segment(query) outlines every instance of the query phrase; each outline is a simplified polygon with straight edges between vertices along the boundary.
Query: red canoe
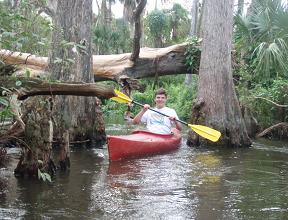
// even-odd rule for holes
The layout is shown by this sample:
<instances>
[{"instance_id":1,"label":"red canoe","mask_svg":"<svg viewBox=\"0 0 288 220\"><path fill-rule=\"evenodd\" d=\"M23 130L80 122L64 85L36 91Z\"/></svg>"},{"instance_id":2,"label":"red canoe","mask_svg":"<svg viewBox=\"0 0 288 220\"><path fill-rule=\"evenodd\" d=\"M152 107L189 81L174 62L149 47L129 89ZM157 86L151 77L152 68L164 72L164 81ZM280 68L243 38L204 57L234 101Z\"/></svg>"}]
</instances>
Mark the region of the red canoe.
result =
<instances>
[{"instance_id":1,"label":"red canoe","mask_svg":"<svg viewBox=\"0 0 288 220\"><path fill-rule=\"evenodd\" d=\"M131 135L115 136L108 136L108 143L109 159L112 161L128 158L132 158L144 156L149 155L162 153L170 151L175 150L180 146L181 138L181 134L175 135L169 134L167 135L157 134L146 131L133 131Z\"/></svg>"}]
</instances>

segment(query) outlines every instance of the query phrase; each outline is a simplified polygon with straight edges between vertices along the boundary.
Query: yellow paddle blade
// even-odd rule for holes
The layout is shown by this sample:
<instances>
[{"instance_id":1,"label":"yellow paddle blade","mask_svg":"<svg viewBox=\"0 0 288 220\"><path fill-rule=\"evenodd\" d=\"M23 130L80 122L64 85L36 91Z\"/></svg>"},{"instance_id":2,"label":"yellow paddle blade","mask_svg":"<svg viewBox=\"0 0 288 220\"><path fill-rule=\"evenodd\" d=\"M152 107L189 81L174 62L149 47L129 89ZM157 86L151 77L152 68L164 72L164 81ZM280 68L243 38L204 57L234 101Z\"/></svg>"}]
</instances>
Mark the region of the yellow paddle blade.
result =
<instances>
[{"instance_id":1,"label":"yellow paddle blade","mask_svg":"<svg viewBox=\"0 0 288 220\"><path fill-rule=\"evenodd\" d=\"M117 90L114 90L114 92L115 92L117 96L111 98L111 99L120 103L128 103L132 102L132 98L131 100L128 96Z\"/></svg>"},{"instance_id":2,"label":"yellow paddle blade","mask_svg":"<svg viewBox=\"0 0 288 220\"><path fill-rule=\"evenodd\" d=\"M220 132L211 128L204 126L200 125L196 125L188 124L189 127L198 134L203 137L214 142L218 141L219 137L220 139L221 134Z\"/></svg>"},{"instance_id":3,"label":"yellow paddle blade","mask_svg":"<svg viewBox=\"0 0 288 220\"><path fill-rule=\"evenodd\" d=\"M121 97L112 97L111 99L117 102L122 103L129 103L130 101L131 100L124 99Z\"/></svg>"}]
</instances>

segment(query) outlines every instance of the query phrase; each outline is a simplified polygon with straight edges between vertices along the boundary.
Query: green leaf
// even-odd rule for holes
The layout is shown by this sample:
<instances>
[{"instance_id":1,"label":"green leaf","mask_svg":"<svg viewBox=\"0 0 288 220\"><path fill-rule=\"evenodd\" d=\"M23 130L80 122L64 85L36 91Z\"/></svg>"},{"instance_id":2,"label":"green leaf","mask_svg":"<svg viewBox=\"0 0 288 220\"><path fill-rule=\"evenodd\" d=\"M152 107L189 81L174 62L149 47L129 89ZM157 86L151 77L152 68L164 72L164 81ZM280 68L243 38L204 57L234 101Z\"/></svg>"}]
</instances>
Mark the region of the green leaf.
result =
<instances>
[{"instance_id":1,"label":"green leaf","mask_svg":"<svg viewBox=\"0 0 288 220\"><path fill-rule=\"evenodd\" d=\"M68 58L66 60L70 63L74 64L76 62L72 59Z\"/></svg>"},{"instance_id":2,"label":"green leaf","mask_svg":"<svg viewBox=\"0 0 288 220\"><path fill-rule=\"evenodd\" d=\"M45 46L46 44L43 42L39 42L41 41L37 42L37 44L41 46Z\"/></svg>"},{"instance_id":3,"label":"green leaf","mask_svg":"<svg viewBox=\"0 0 288 220\"><path fill-rule=\"evenodd\" d=\"M30 70L27 69L25 72L25 76L28 78L30 78L31 73Z\"/></svg>"},{"instance_id":4,"label":"green leaf","mask_svg":"<svg viewBox=\"0 0 288 220\"><path fill-rule=\"evenodd\" d=\"M16 86L20 87L22 84L23 83L19 80L17 80L15 84L16 84Z\"/></svg>"},{"instance_id":5,"label":"green leaf","mask_svg":"<svg viewBox=\"0 0 288 220\"><path fill-rule=\"evenodd\" d=\"M63 62L63 60L59 58L57 58L52 62L55 64L59 64Z\"/></svg>"},{"instance_id":6,"label":"green leaf","mask_svg":"<svg viewBox=\"0 0 288 220\"><path fill-rule=\"evenodd\" d=\"M4 98L1 98L0 96L0 104L1 104L7 107L8 105L9 107L9 101Z\"/></svg>"}]
</instances>

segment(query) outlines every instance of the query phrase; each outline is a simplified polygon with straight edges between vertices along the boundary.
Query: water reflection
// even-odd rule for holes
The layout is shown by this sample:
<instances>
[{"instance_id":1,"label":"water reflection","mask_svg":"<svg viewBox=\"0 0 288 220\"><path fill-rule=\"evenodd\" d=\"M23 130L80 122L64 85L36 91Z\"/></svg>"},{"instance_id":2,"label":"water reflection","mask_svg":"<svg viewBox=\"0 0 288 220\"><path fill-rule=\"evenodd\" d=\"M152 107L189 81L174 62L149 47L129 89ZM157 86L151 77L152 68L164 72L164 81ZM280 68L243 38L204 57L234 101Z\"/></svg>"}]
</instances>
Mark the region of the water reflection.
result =
<instances>
[{"instance_id":1,"label":"water reflection","mask_svg":"<svg viewBox=\"0 0 288 220\"><path fill-rule=\"evenodd\" d=\"M230 219L288 219L288 171L287 152L288 146L287 142L266 142L254 143L254 147L247 149L189 148L185 143L184 136L181 148L175 152L138 159L113 162L108 161L107 148L101 149L73 149L71 156L71 170L67 173L58 173L52 184L22 179L15 179L12 173L17 161L12 162L11 167L0 170L0 178L3 182L0 195L0 219L174 219ZM106 130L108 134L122 134L132 128L118 125Z\"/></svg>"},{"instance_id":2,"label":"water reflection","mask_svg":"<svg viewBox=\"0 0 288 220\"><path fill-rule=\"evenodd\" d=\"M173 219L178 218L189 219L193 218L195 211L197 200L190 192L187 188L190 184L184 174L192 170L185 170L185 167L179 164L173 163L174 160L179 160L176 152L165 155L161 155L134 160L129 160L109 163L105 177L100 185L99 179L95 179L93 187L92 200L95 201L94 208L104 211L103 216L111 218L111 213L118 219L160 219L158 218Z\"/></svg>"}]
</instances>

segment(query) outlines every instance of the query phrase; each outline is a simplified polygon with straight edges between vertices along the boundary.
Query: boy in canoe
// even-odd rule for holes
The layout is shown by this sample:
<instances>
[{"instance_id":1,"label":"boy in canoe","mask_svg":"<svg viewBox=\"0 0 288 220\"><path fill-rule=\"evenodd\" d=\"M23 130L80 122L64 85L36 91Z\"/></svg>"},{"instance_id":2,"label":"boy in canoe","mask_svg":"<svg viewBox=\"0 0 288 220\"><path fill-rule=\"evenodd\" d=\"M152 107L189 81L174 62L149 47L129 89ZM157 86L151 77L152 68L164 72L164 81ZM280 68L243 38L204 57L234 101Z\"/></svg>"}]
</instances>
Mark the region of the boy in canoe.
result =
<instances>
[{"instance_id":1,"label":"boy in canoe","mask_svg":"<svg viewBox=\"0 0 288 220\"><path fill-rule=\"evenodd\" d=\"M181 123L180 123L174 119L178 119L177 113L174 109L167 107L166 106L167 98L167 94L165 89L161 88L156 91L154 96L155 106L153 109L157 111L167 115L170 116L169 118L158 113L153 111L149 110L150 106L149 104L145 104L141 111L135 116L133 120L133 124L138 124L141 122L145 124L148 130L149 131L154 133L163 134L170 134L172 133L179 134L179 132L182 128ZM176 128L173 127L175 126Z\"/></svg>"}]
</instances>

